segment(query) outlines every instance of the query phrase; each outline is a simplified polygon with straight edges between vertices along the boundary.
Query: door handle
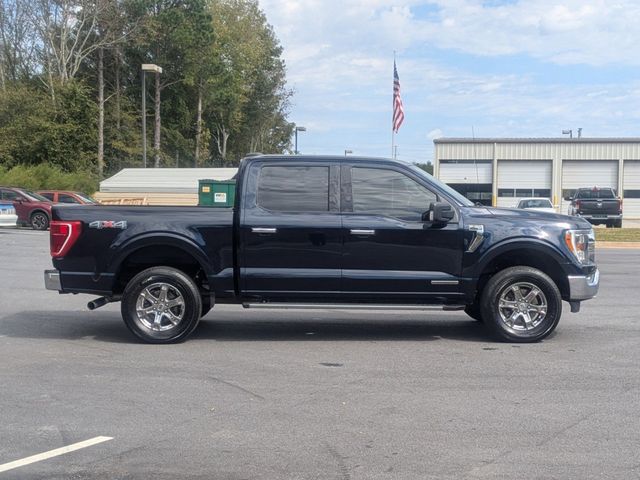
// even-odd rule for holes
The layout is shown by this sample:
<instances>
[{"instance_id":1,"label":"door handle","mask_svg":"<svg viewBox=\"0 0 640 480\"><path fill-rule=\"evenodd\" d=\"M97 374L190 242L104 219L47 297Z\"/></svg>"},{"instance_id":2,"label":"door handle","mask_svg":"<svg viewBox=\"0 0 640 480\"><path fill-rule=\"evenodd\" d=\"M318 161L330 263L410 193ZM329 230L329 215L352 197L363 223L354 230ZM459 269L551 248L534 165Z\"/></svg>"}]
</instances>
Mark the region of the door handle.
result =
<instances>
[{"instance_id":1,"label":"door handle","mask_svg":"<svg viewBox=\"0 0 640 480\"><path fill-rule=\"evenodd\" d=\"M266 234L273 234L277 232L277 228L257 227L252 227L251 231L253 232L251 233Z\"/></svg>"},{"instance_id":2,"label":"door handle","mask_svg":"<svg viewBox=\"0 0 640 480\"><path fill-rule=\"evenodd\" d=\"M371 229L351 229L350 232L353 235L373 235L375 234L375 230Z\"/></svg>"}]
</instances>

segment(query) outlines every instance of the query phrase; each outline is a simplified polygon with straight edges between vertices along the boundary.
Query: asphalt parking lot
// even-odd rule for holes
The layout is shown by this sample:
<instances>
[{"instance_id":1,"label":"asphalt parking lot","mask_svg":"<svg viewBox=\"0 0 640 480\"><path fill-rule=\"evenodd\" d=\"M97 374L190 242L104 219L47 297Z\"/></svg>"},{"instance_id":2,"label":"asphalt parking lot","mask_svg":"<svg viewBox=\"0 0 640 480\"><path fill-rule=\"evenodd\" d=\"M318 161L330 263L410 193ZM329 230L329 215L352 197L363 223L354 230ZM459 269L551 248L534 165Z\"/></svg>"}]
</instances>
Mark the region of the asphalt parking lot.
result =
<instances>
[{"instance_id":1,"label":"asphalt parking lot","mask_svg":"<svg viewBox=\"0 0 640 480\"><path fill-rule=\"evenodd\" d=\"M89 313L86 306L89 296L61 296L43 289L42 270L50 267L47 233L0 229L0 413L0 465L98 437L110 438L94 445L0 473L2 479L460 479L464 478L543 479L640 478L640 323L639 250L600 250L597 254L602 273L600 296L583 304L582 313L570 314L567 303L557 333L540 344L526 345L493 343L480 325L458 312L247 311L239 307L215 307L187 343L165 346L142 345L134 340L120 319L118 304Z\"/></svg>"}]
</instances>

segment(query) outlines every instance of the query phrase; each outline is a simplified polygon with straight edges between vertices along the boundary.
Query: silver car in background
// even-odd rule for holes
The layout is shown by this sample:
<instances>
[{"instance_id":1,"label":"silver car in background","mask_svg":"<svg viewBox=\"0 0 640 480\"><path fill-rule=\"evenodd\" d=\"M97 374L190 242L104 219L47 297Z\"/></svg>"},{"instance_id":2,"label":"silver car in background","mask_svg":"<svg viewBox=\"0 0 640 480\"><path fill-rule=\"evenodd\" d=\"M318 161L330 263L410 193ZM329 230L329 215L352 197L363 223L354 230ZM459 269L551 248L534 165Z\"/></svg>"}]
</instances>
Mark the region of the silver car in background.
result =
<instances>
[{"instance_id":1,"label":"silver car in background","mask_svg":"<svg viewBox=\"0 0 640 480\"><path fill-rule=\"evenodd\" d=\"M13 203L7 202L0 202L0 227L16 227L17 223L17 217L15 209Z\"/></svg>"},{"instance_id":2,"label":"silver car in background","mask_svg":"<svg viewBox=\"0 0 640 480\"><path fill-rule=\"evenodd\" d=\"M518 202L517 208L538 211L542 212L557 213L550 199L546 198L523 198Z\"/></svg>"}]
</instances>

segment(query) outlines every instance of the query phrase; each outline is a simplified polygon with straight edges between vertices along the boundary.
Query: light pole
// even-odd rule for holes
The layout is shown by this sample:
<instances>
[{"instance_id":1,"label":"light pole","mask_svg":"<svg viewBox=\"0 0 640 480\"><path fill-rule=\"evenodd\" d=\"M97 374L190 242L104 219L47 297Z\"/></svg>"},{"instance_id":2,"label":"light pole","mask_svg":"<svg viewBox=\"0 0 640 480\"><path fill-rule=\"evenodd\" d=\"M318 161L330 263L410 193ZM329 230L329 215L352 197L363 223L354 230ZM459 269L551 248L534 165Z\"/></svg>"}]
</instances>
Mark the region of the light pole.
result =
<instances>
[{"instance_id":1,"label":"light pole","mask_svg":"<svg viewBox=\"0 0 640 480\"><path fill-rule=\"evenodd\" d=\"M295 145L294 154L299 154L298 149L298 132L306 132L306 127L300 126L296 126L295 129Z\"/></svg>"},{"instance_id":2,"label":"light pole","mask_svg":"<svg viewBox=\"0 0 640 480\"><path fill-rule=\"evenodd\" d=\"M345 158L348 154L352 154L353 152L353 151L349 149L345 149L344 152Z\"/></svg>"},{"instance_id":3,"label":"light pole","mask_svg":"<svg viewBox=\"0 0 640 480\"><path fill-rule=\"evenodd\" d=\"M154 72L157 76L162 72L162 68L154 64L142 64L142 134L143 156L143 165L145 169L147 166L147 148L146 125L146 72Z\"/></svg>"}]
</instances>

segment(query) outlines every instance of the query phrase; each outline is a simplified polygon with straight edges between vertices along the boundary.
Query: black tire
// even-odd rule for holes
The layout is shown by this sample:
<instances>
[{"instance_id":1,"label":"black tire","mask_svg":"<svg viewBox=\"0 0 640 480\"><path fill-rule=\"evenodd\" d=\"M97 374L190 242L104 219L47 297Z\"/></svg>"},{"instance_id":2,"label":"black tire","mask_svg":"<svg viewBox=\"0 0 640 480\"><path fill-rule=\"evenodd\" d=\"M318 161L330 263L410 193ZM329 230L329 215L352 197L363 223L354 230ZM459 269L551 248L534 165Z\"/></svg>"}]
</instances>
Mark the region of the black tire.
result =
<instances>
[{"instance_id":1,"label":"black tire","mask_svg":"<svg viewBox=\"0 0 640 480\"><path fill-rule=\"evenodd\" d=\"M38 211L31 214L30 221L31 227L35 230L41 230L41 231L49 229L49 223L50 223L48 215L45 212Z\"/></svg>"},{"instance_id":2,"label":"black tire","mask_svg":"<svg viewBox=\"0 0 640 480\"><path fill-rule=\"evenodd\" d=\"M622 228L622 220L616 220L613 225L615 229L616 228Z\"/></svg>"},{"instance_id":3,"label":"black tire","mask_svg":"<svg viewBox=\"0 0 640 480\"><path fill-rule=\"evenodd\" d=\"M549 335L555 330L562 313L562 301L560 291L551 278L541 271L531 267L520 266L508 268L499 272L490 278L482 293L480 308L485 324L500 340L515 343L531 343L540 341ZM503 302L503 307L499 308L501 298ZM503 316L510 317L503 320ZM526 322L526 317L531 322Z\"/></svg>"},{"instance_id":4,"label":"black tire","mask_svg":"<svg viewBox=\"0 0 640 480\"><path fill-rule=\"evenodd\" d=\"M170 267L153 267L143 271L130 280L122 294L121 311L124 322L131 332L146 343L161 344L180 342L186 339L198 325L202 310L202 297L194 280L181 271ZM138 312L138 307L150 311L147 313Z\"/></svg>"},{"instance_id":5,"label":"black tire","mask_svg":"<svg viewBox=\"0 0 640 480\"><path fill-rule=\"evenodd\" d=\"M468 305L466 305L464 310L467 315L473 319L481 323L485 323L482 317L480 309L480 305L476 302L475 303Z\"/></svg>"}]
</instances>

